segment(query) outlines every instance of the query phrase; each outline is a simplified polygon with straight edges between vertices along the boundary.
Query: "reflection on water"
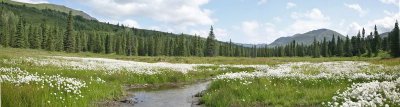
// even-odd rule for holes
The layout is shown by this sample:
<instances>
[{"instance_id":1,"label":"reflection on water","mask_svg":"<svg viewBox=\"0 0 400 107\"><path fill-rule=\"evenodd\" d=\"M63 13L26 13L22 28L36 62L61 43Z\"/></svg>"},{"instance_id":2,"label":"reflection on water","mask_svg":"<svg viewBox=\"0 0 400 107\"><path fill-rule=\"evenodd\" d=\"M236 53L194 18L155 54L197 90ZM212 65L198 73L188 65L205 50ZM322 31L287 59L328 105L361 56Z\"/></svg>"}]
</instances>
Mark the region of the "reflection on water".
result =
<instances>
[{"instance_id":1,"label":"reflection on water","mask_svg":"<svg viewBox=\"0 0 400 107\"><path fill-rule=\"evenodd\" d=\"M203 82L205 83L200 83L177 88L153 91L141 91L133 92L134 95L133 100L138 103L133 105L136 107L190 107L197 106L195 102L197 101L194 95L204 90L206 90L207 87L210 82Z\"/></svg>"}]
</instances>

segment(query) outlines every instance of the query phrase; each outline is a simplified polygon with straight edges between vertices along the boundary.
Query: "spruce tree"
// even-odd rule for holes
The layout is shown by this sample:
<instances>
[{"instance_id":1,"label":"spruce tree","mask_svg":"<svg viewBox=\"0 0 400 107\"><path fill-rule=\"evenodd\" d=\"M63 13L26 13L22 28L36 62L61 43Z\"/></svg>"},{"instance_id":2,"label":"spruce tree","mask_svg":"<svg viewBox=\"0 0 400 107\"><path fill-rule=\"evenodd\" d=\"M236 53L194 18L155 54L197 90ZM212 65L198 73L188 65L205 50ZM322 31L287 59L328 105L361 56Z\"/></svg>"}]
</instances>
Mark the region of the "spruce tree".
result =
<instances>
[{"instance_id":1,"label":"spruce tree","mask_svg":"<svg viewBox=\"0 0 400 107\"><path fill-rule=\"evenodd\" d=\"M393 30L390 33L390 52L393 57L400 57L400 37L399 30L398 21L396 20L395 26Z\"/></svg>"},{"instance_id":2,"label":"spruce tree","mask_svg":"<svg viewBox=\"0 0 400 107\"><path fill-rule=\"evenodd\" d=\"M373 50L374 49L372 49L374 44L372 44L373 42L373 38L372 31L369 36L366 38L365 43L366 41L367 56L370 57L372 56Z\"/></svg>"},{"instance_id":3,"label":"spruce tree","mask_svg":"<svg viewBox=\"0 0 400 107\"><path fill-rule=\"evenodd\" d=\"M105 41L105 53L108 54L112 53L112 48L111 43L112 45L111 41L112 42L110 34L107 34Z\"/></svg>"},{"instance_id":4,"label":"spruce tree","mask_svg":"<svg viewBox=\"0 0 400 107\"><path fill-rule=\"evenodd\" d=\"M314 36L313 47L313 58L317 58L320 57L320 48L318 43L315 37Z\"/></svg>"},{"instance_id":5,"label":"spruce tree","mask_svg":"<svg viewBox=\"0 0 400 107\"><path fill-rule=\"evenodd\" d=\"M40 35L42 40L41 41L41 48L43 49L47 49L45 48L50 46L46 46L49 44L47 43L49 39L48 40L48 36L51 36L46 32L48 32L47 25L46 27L45 23L42 23L40 27L41 31L41 34Z\"/></svg>"},{"instance_id":6,"label":"spruce tree","mask_svg":"<svg viewBox=\"0 0 400 107\"><path fill-rule=\"evenodd\" d=\"M75 41L74 39L75 45L74 44L75 47L75 52L80 52L82 47L81 46L81 34L82 34L80 31L79 35L74 36L75 38L74 37Z\"/></svg>"},{"instance_id":7,"label":"spruce tree","mask_svg":"<svg viewBox=\"0 0 400 107\"><path fill-rule=\"evenodd\" d=\"M54 40L55 42L54 38L55 40L55 36L57 33L57 29L53 29L52 35L51 33L49 36L48 36L46 41L48 41L45 43L48 43L44 45L47 47L41 47L44 48L49 51L54 51L55 49L54 43L55 45Z\"/></svg>"},{"instance_id":8,"label":"spruce tree","mask_svg":"<svg viewBox=\"0 0 400 107\"><path fill-rule=\"evenodd\" d=\"M15 35L13 45L14 43L13 47L18 48L22 48L26 47L24 45L25 40L24 42L23 28L24 30L23 25L23 21L22 16L20 16L19 21L17 25L16 35L15 33Z\"/></svg>"},{"instance_id":9,"label":"spruce tree","mask_svg":"<svg viewBox=\"0 0 400 107\"><path fill-rule=\"evenodd\" d=\"M373 52L375 55L376 57L381 49L381 46L382 42L381 38L377 30L377 28L375 24L374 33L374 41L373 39L374 44L372 48L373 48Z\"/></svg>"},{"instance_id":10,"label":"spruce tree","mask_svg":"<svg viewBox=\"0 0 400 107\"><path fill-rule=\"evenodd\" d=\"M352 44L348 36L347 34L344 47L345 55L346 57L350 57L353 56L352 51Z\"/></svg>"},{"instance_id":11,"label":"spruce tree","mask_svg":"<svg viewBox=\"0 0 400 107\"><path fill-rule=\"evenodd\" d=\"M213 27L212 25L210 29L209 36L207 37L206 46L206 51L205 55L209 57L212 57L216 55L216 47L215 36L213 31Z\"/></svg>"},{"instance_id":12,"label":"spruce tree","mask_svg":"<svg viewBox=\"0 0 400 107\"><path fill-rule=\"evenodd\" d=\"M322 47L322 56L324 57L328 57L329 56L328 53L328 47L327 42L325 37L324 36Z\"/></svg>"},{"instance_id":13,"label":"spruce tree","mask_svg":"<svg viewBox=\"0 0 400 107\"><path fill-rule=\"evenodd\" d=\"M331 56L335 56L336 54L335 50L336 52L336 41L335 43L336 40L334 35L332 35L331 45L330 43L331 47L330 45L330 54Z\"/></svg>"},{"instance_id":14,"label":"spruce tree","mask_svg":"<svg viewBox=\"0 0 400 107\"><path fill-rule=\"evenodd\" d=\"M341 56L340 57L344 56L343 47L343 43L341 42L343 42L338 36L337 41L337 48L336 46L337 50L336 53L337 51L337 56Z\"/></svg>"},{"instance_id":15,"label":"spruce tree","mask_svg":"<svg viewBox=\"0 0 400 107\"><path fill-rule=\"evenodd\" d=\"M67 26L64 39L64 51L68 52L72 52L76 51L74 49L74 39L75 39L73 35L73 20L72 11L69 11L67 22Z\"/></svg>"}]
</instances>

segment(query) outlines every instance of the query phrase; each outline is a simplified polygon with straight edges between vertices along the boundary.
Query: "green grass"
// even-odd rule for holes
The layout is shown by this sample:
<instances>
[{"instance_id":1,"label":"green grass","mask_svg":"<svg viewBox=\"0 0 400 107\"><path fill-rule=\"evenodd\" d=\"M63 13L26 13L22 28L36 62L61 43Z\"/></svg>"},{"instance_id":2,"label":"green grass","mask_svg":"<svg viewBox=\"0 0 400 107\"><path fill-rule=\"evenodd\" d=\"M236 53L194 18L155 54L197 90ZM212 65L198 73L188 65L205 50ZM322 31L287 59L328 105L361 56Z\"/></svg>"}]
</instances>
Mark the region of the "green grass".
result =
<instances>
[{"instance_id":1,"label":"green grass","mask_svg":"<svg viewBox=\"0 0 400 107\"><path fill-rule=\"evenodd\" d=\"M254 68L232 68L228 67L225 69L221 69L217 66L205 67L199 67L197 71L189 72L185 74L178 72L168 70L164 70L157 74L151 75L131 73L124 71L112 74L108 74L103 71L81 70L75 70L59 68L54 66L36 66L27 62L23 62L22 64L15 65L3 63L0 61L0 67L18 67L30 73L36 73L40 75L60 75L64 77L76 78L86 82L88 87L81 89L83 97L76 100L76 95L69 98L70 94L60 94L60 91L49 87L46 85L42 89L40 84L27 84L16 86L13 84L6 83L2 84L2 106L24 107L29 106L35 107L50 106L54 107L65 106L74 107L93 106L97 106L96 103L101 101L118 99L123 96L125 91L124 87L125 85L144 84L155 84L178 83L190 84L198 80L208 79L214 76L229 72L254 71ZM50 55L73 56L81 56L87 53L79 53L69 54L58 52L52 52L24 49L19 49L1 48L0 53L0 60L7 59L23 57L38 57ZM97 83L90 79L98 77L106 81L105 83ZM62 96L66 100L61 100L56 96L55 96L50 93L56 93ZM103 55L89 54L94 56L93 57L101 56ZM102 56L106 57L106 55Z\"/></svg>"},{"instance_id":2,"label":"green grass","mask_svg":"<svg viewBox=\"0 0 400 107\"><path fill-rule=\"evenodd\" d=\"M363 61L370 62L375 64L394 65L400 65L400 58L389 58L373 57L369 58L365 57L329 57L325 58L323 57L319 58L303 57L260 57L256 58L244 57L193 57L158 56L153 57L151 56L128 56L112 54L99 54L87 52L74 53L54 52L40 50L28 49L6 48L0 48L0 57L4 57L9 56L7 57L20 56L63 56L86 57L92 57L107 58L125 60L130 60L137 61L154 63L155 62L162 62L179 63L198 64L202 64L206 63L211 64L242 64L246 65L261 64L273 65L286 63L289 62L316 62L339 61Z\"/></svg>"},{"instance_id":3,"label":"green grass","mask_svg":"<svg viewBox=\"0 0 400 107\"><path fill-rule=\"evenodd\" d=\"M317 79L304 80L292 78L254 78L256 79L236 80L217 80L213 82L202 99L206 106L215 107L251 107L256 106L260 107L269 106L285 107L304 106L322 106L321 103L331 101L334 94L340 89L344 89L349 86L355 81L349 82L346 80ZM246 85L246 81L251 83Z\"/></svg>"},{"instance_id":4,"label":"green grass","mask_svg":"<svg viewBox=\"0 0 400 107\"><path fill-rule=\"evenodd\" d=\"M60 91L47 87L41 88L40 85L33 84L18 86L7 83L2 83L2 106L24 107L29 106L35 107L50 106L54 107L67 105L71 107L96 106L96 102L117 99L124 95L125 91L124 86L135 84L155 84L178 83L192 83L196 81L206 79L229 72L240 72L245 71L252 72L255 68L233 68L229 67L222 69L217 66L205 67L199 67L197 72L190 72L186 74L165 70L159 74L151 75L137 74L125 72L121 72L109 75L101 71L77 70L64 69L52 66L47 66L41 67L26 63L15 65L5 64L0 62L0 67L18 67L31 73L37 73L41 75L60 75L64 77L75 78L79 79L87 83L92 82L88 87L82 89L82 94L84 97L77 100L73 98L68 98L68 94L62 94L66 99L62 101L55 96L50 94ZM255 79L248 79L244 81L231 81L217 80L212 82L211 86L202 99L207 106L223 107L228 106L320 106L321 102L330 101L334 93L339 89L343 89L352 83L345 80L303 80L289 79L257 78ZM124 56L112 54L76 53L52 52L40 50L25 49L5 48L0 48L0 60L23 57L63 56L84 57L95 57L148 62L194 63L195 64L199 63L222 64L243 64L247 65L254 64L264 64L273 65L291 62L313 62L336 61L364 61L376 64L382 64L391 66L400 65L400 58L383 59L379 57L369 58L354 57L346 58L341 58L337 57L327 58L291 57L277 57L267 58L227 57L171 57L161 56L157 57L137 56ZM313 75L318 73L318 69L307 67L297 67L303 74ZM96 83L91 80L90 77L98 77L106 81L106 83ZM393 71L378 71L388 73L398 73ZM244 86L245 81L253 83ZM370 73L377 73L373 71Z\"/></svg>"}]
</instances>

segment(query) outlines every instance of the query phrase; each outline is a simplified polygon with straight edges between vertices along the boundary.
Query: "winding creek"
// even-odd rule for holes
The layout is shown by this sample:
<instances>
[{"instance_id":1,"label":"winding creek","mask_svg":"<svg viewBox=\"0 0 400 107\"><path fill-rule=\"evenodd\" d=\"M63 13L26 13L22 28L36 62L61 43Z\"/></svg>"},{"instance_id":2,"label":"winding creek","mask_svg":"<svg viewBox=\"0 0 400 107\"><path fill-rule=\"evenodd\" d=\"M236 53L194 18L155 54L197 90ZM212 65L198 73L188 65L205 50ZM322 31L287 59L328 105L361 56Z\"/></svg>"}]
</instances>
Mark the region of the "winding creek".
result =
<instances>
[{"instance_id":1,"label":"winding creek","mask_svg":"<svg viewBox=\"0 0 400 107\"><path fill-rule=\"evenodd\" d=\"M134 106L135 107L198 107L197 102L198 104L198 98L194 96L200 92L207 89L208 85L212 82L209 82L211 81L205 82L188 85L182 86L183 87L165 89L157 90L149 90L151 91L146 90L142 91L131 91L131 94L135 95L134 96L130 98L136 103L133 105L124 105L124 107Z\"/></svg>"}]
</instances>

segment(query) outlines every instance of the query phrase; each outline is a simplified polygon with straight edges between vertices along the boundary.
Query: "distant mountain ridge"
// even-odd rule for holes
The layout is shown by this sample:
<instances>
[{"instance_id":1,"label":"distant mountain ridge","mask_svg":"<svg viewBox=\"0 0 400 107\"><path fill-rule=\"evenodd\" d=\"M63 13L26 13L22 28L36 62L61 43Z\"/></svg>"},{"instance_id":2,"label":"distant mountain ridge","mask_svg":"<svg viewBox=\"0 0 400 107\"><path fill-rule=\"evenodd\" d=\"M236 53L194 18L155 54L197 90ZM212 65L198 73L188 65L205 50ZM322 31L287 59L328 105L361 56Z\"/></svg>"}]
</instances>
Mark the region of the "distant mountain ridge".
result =
<instances>
[{"instance_id":1,"label":"distant mountain ridge","mask_svg":"<svg viewBox=\"0 0 400 107\"><path fill-rule=\"evenodd\" d=\"M81 16L86 19L91 20L97 20L97 19L93 17L82 11L73 9L62 5L51 4L45 3L36 4L24 3L15 1L7 0L0 0L2 2L4 2L16 5L24 5L28 7L31 7L36 8L40 10L47 9L49 9L62 12L67 13L70 11L72 11L72 14L75 16Z\"/></svg>"},{"instance_id":2,"label":"distant mountain ridge","mask_svg":"<svg viewBox=\"0 0 400 107\"><path fill-rule=\"evenodd\" d=\"M282 46L287 44L293 41L294 39L296 42L296 43L308 45L312 44L312 43L315 37L318 41L323 41L323 40L325 37L327 41L330 41L334 35L336 39L337 37L344 38L346 37L335 31L328 29L318 29L316 30L310 31L303 34L296 34L292 36L285 37L281 37L275 40L275 41L268 45L268 47Z\"/></svg>"}]
</instances>

